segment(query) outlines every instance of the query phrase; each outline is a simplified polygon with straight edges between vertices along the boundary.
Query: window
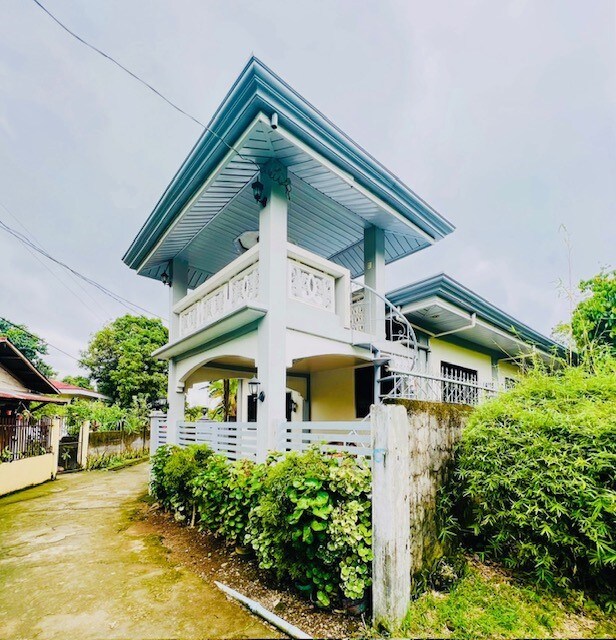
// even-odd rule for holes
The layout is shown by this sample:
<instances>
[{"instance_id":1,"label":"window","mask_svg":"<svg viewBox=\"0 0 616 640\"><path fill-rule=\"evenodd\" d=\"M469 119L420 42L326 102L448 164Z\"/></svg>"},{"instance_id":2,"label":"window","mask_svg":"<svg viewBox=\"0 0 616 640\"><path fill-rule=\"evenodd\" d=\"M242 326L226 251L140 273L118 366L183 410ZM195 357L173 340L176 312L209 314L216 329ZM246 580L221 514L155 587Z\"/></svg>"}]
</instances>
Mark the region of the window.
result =
<instances>
[{"instance_id":1,"label":"window","mask_svg":"<svg viewBox=\"0 0 616 640\"><path fill-rule=\"evenodd\" d=\"M505 377L504 384L505 390L509 390L514 388L518 381L514 378L509 377Z\"/></svg>"},{"instance_id":2,"label":"window","mask_svg":"<svg viewBox=\"0 0 616 640\"><path fill-rule=\"evenodd\" d=\"M442 401L448 403L459 404L476 405L478 401L478 371L441 361L441 377L445 379L442 383Z\"/></svg>"}]
</instances>

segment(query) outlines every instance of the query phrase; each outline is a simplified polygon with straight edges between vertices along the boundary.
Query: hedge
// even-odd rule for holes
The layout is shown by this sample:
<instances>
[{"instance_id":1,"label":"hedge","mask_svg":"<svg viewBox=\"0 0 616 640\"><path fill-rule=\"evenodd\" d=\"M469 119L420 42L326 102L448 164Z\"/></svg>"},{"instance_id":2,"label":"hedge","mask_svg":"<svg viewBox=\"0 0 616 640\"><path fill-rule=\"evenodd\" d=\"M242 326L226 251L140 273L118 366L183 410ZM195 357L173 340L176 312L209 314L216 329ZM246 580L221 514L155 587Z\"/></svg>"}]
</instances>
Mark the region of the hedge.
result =
<instances>
[{"instance_id":1,"label":"hedge","mask_svg":"<svg viewBox=\"0 0 616 640\"><path fill-rule=\"evenodd\" d=\"M519 382L515 389L480 407L472 414L457 451L451 482L441 493L440 510L449 528L443 532L461 534L466 544L511 568L530 575L536 582L549 587L580 586L603 592L616 578L616 367L608 366L596 371L567 367L555 375L534 371Z\"/></svg>"},{"instance_id":2,"label":"hedge","mask_svg":"<svg viewBox=\"0 0 616 640\"><path fill-rule=\"evenodd\" d=\"M273 454L261 465L247 460L229 462L205 445L193 445L188 447L166 446L159 448L153 458L151 490L156 499L178 519L198 521L201 529L221 537L230 544L245 545L253 549L260 567L270 571L280 580L291 579L297 586L310 589L316 602L325 608L343 599L362 600L371 584L371 471L363 461L346 454L324 454L313 448L303 453Z\"/></svg>"}]
</instances>

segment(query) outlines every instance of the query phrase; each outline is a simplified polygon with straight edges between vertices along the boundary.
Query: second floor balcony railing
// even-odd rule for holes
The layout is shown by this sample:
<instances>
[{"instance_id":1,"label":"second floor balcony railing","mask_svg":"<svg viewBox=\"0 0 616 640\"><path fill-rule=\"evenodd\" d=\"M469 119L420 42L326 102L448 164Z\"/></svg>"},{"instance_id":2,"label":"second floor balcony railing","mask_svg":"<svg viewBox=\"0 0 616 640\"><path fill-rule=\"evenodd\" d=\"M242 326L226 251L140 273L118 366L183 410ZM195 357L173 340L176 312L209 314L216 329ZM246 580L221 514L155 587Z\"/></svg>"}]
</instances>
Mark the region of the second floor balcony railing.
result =
<instances>
[{"instance_id":1,"label":"second floor balcony railing","mask_svg":"<svg viewBox=\"0 0 616 640\"><path fill-rule=\"evenodd\" d=\"M181 300L174 308L179 317L179 338L184 337L212 325L227 315L251 303L261 304L259 257L259 246L257 245L235 260ZM290 244L287 248L287 296L289 300L302 303L320 311L339 316L341 327L349 328L350 309L348 303L350 287L350 276L348 270L303 249Z\"/></svg>"}]
</instances>

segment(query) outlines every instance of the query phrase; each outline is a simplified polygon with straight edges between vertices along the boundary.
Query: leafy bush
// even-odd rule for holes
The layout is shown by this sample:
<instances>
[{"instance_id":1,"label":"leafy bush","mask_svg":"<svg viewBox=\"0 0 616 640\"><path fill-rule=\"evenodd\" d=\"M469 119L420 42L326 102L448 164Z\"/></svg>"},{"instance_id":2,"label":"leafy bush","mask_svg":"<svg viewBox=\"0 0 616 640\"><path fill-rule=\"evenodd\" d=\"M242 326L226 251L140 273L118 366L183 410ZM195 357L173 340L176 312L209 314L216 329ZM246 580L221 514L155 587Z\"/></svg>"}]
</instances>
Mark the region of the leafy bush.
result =
<instances>
[{"instance_id":1,"label":"leafy bush","mask_svg":"<svg viewBox=\"0 0 616 640\"><path fill-rule=\"evenodd\" d=\"M303 453L294 452L282 457L275 453L263 465L244 460L230 463L222 456L213 454L207 447L161 447L153 458L152 492L165 507L175 512L181 520L194 505L199 516L200 527L222 537L230 543L251 545L261 567L274 572L279 579L289 579L311 586L318 602L324 607L340 597L360 600L371 583L371 475L369 467L350 456L321 454L316 448ZM208 452L197 456L196 449L204 449Z\"/></svg>"},{"instance_id":2,"label":"leafy bush","mask_svg":"<svg viewBox=\"0 0 616 640\"><path fill-rule=\"evenodd\" d=\"M89 471L99 469L112 469L118 467L124 466L126 462L137 460L144 460L148 457L141 449L126 449L125 451L110 453L104 453L92 456L88 456L85 469Z\"/></svg>"},{"instance_id":3,"label":"leafy bush","mask_svg":"<svg viewBox=\"0 0 616 640\"><path fill-rule=\"evenodd\" d=\"M472 546L503 562L506 566L528 572L539 583L549 586L568 586L574 582L591 587L612 584L616 576L616 364L612 358L592 372L584 368L566 368L554 375L532 371L511 391L477 409L470 419L458 449L456 466L449 489L441 494L457 508L457 514L449 523L463 532Z\"/></svg>"},{"instance_id":4,"label":"leafy bush","mask_svg":"<svg viewBox=\"0 0 616 640\"><path fill-rule=\"evenodd\" d=\"M168 445L159 448L153 456L151 489L152 493L164 508L171 510L178 520L186 520L193 512L195 508L195 501L191 482L203 466L206 460L214 455L212 450L206 445L193 445L182 448L175 445Z\"/></svg>"}]
</instances>

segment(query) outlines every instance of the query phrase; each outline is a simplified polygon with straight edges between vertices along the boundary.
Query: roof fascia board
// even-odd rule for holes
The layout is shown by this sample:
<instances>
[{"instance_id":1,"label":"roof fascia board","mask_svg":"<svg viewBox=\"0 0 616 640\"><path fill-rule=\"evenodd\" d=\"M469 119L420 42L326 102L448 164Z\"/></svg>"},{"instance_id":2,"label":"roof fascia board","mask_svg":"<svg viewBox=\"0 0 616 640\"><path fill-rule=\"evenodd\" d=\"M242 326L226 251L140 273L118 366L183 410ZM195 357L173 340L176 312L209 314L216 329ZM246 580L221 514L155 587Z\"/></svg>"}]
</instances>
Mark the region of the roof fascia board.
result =
<instances>
[{"instance_id":1,"label":"roof fascia board","mask_svg":"<svg viewBox=\"0 0 616 640\"><path fill-rule=\"evenodd\" d=\"M6 339L1 341L6 345L9 350L13 352L14 356L21 360L31 371L31 372L37 376L42 383L44 387L47 387L48 391L44 391L41 393L48 393L57 394L58 391L48 378L42 374L20 350L15 347L9 339ZM0 356L0 362L2 362L2 358Z\"/></svg>"},{"instance_id":2,"label":"roof fascia board","mask_svg":"<svg viewBox=\"0 0 616 640\"><path fill-rule=\"evenodd\" d=\"M518 334L521 339L534 344L543 351L549 353L555 349L560 352L563 348L553 341L499 309L446 274L439 274L386 294L393 304L406 306L404 300L409 300L408 304L421 300L425 297L438 297L470 313L477 312L478 319L482 319L505 332L505 335Z\"/></svg>"},{"instance_id":3,"label":"roof fascia board","mask_svg":"<svg viewBox=\"0 0 616 640\"><path fill-rule=\"evenodd\" d=\"M322 154L336 164L346 165L356 181L391 205L407 211L426 232L436 240L452 232L455 227L409 189L311 105L259 61L252 57L214 115L208 126L165 191L148 219L123 257L124 262L133 268L143 262L143 256L157 240L157 234L168 226L182 206L181 200L191 198L187 193L200 178L205 178L209 168L219 163L229 146L237 146L236 141L247 127L247 121L263 110L267 116L278 112L279 122L298 137L307 136L315 147L319 148Z\"/></svg>"},{"instance_id":4,"label":"roof fascia board","mask_svg":"<svg viewBox=\"0 0 616 640\"><path fill-rule=\"evenodd\" d=\"M233 159L237 152L233 149L229 149L225 155L215 167L201 188L199 188L172 221L170 220L166 230L162 234L154 246L141 260L137 270L139 274L150 258L162 245L168 236L179 223L184 215L199 199L203 194L219 176L220 174ZM246 129L240 138L237 146L241 147L253 131L256 125L263 120L260 112ZM255 167L255 173L259 170Z\"/></svg>"}]
</instances>

